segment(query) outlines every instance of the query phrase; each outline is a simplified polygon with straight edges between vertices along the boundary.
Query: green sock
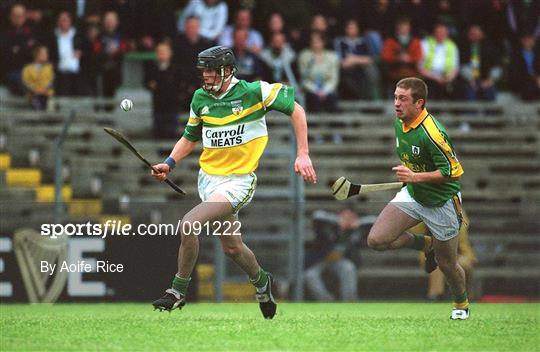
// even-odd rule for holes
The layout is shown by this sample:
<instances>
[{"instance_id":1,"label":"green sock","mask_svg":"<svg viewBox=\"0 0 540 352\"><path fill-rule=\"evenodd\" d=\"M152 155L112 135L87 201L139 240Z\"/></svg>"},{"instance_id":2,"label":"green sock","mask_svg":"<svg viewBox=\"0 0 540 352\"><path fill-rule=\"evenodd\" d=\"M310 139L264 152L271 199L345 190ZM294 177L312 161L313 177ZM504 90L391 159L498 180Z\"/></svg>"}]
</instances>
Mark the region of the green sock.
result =
<instances>
[{"instance_id":1,"label":"green sock","mask_svg":"<svg viewBox=\"0 0 540 352\"><path fill-rule=\"evenodd\" d=\"M265 287L268 281L268 274L261 268L260 267L259 271L255 277L256 278L250 278L251 283L257 288L261 288Z\"/></svg>"},{"instance_id":2,"label":"green sock","mask_svg":"<svg viewBox=\"0 0 540 352\"><path fill-rule=\"evenodd\" d=\"M468 308L469 305L467 293L466 291L459 295L454 295L454 306L455 308L464 309Z\"/></svg>"},{"instance_id":3,"label":"green sock","mask_svg":"<svg viewBox=\"0 0 540 352\"><path fill-rule=\"evenodd\" d=\"M407 247L418 250L423 250L425 245L425 236L422 234L418 235L413 235L414 240L412 244L408 246Z\"/></svg>"},{"instance_id":4,"label":"green sock","mask_svg":"<svg viewBox=\"0 0 540 352\"><path fill-rule=\"evenodd\" d=\"M457 303L462 303L466 301L468 298L466 290L463 294L458 295L454 295L454 302Z\"/></svg>"},{"instance_id":5,"label":"green sock","mask_svg":"<svg viewBox=\"0 0 540 352\"><path fill-rule=\"evenodd\" d=\"M176 275L175 276L172 282L172 288L177 291L182 295L185 296L187 291L188 286L191 279L190 277L188 278L183 278Z\"/></svg>"}]
</instances>

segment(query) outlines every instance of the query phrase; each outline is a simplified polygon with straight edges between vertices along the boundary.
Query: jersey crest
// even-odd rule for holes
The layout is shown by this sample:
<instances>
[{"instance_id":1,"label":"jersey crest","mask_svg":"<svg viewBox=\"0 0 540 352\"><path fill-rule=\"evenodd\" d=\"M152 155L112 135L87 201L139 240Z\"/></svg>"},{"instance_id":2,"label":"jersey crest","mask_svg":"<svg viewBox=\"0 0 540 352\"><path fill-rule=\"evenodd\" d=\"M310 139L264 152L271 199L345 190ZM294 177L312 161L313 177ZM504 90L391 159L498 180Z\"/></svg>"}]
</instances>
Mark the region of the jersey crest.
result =
<instances>
[{"instance_id":1,"label":"jersey crest","mask_svg":"<svg viewBox=\"0 0 540 352\"><path fill-rule=\"evenodd\" d=\"M236 101L231 101L232 111L235 116L239 116L243 110L242 101L243 100L234 100Z\"/></svg>"}]
</instances>

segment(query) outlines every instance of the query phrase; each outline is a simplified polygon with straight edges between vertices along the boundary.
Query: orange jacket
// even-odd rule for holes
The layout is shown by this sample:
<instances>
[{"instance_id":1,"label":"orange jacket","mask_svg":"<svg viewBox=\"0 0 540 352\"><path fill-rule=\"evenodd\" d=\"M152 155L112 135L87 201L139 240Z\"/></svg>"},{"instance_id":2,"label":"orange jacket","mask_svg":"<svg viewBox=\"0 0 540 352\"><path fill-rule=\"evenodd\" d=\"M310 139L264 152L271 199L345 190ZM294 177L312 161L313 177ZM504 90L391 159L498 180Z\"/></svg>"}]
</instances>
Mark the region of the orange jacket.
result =
<instances>
[{"instance_id":1,"label":"orange jacket","mask_svg":"<svg viewBox=\"0 0 540 352\"><path fill-rule=\"evenodd\" d=\"M418 72L417 66L422 58L422 50L420 40L413 37L409 42L408 47L403 47L395 37L389 37L383 42L382 58L387 76L392 80L399 80L399 79L411 76L416 76ZM410 62L404 62L400 60L400 55L403 53L407 53L410 58Z\"/></svg>"}]
</instances>

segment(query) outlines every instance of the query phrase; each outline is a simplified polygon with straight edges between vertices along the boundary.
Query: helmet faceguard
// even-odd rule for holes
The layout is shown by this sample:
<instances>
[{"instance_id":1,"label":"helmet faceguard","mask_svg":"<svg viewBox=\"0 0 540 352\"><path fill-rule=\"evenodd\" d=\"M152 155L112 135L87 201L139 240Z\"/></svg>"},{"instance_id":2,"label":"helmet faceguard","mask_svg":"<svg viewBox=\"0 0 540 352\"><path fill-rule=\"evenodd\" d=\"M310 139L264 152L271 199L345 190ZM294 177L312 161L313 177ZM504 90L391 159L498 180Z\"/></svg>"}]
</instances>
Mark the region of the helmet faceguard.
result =
<instances>
[{"instance_id":1,"label":"helmet faceguard","mask_svg":"<svg viewBox=\"0 0 540 352\"><path fill-rule=\"evenodd\" d=\"M199 53L197 59L197 69L201 70L201 76L202 81L201 85L204 90L210 93L215 93L220 91L224 83L232 78L236 70L234 54L230 48L223 46L214 46ZM203 70L215 70L216 74L214 82L206 83L202 74ZM231 68L230 73L226 74L225 70L226 66Z\"/></svg>"}]
</instances>

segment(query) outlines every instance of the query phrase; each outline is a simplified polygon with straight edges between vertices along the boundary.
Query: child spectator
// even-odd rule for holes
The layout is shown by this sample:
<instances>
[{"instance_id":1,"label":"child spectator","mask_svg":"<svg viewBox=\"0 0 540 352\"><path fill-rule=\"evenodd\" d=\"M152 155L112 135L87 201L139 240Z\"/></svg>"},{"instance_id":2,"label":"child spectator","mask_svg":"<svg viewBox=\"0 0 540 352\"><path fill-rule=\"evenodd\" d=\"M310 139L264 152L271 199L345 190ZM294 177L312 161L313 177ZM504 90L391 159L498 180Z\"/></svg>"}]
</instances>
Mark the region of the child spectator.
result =
<instances>
[{"instance_id":1,"label":"child spectator","mask_svg":"<svg viewBox=\"0 0 540 352\"><path fill-rule=\"evenodd\" d=\"M33 62L28 64L23 68L22 75L23 82L27 90L27 93L31 102L32 106L35 110L46 110L47 106L48 98L54 94L53 86L54 80L54 70L52 65L49 61L48 49L44 46L37 46L33 52Z\"/></svg>"}]
</instances>

